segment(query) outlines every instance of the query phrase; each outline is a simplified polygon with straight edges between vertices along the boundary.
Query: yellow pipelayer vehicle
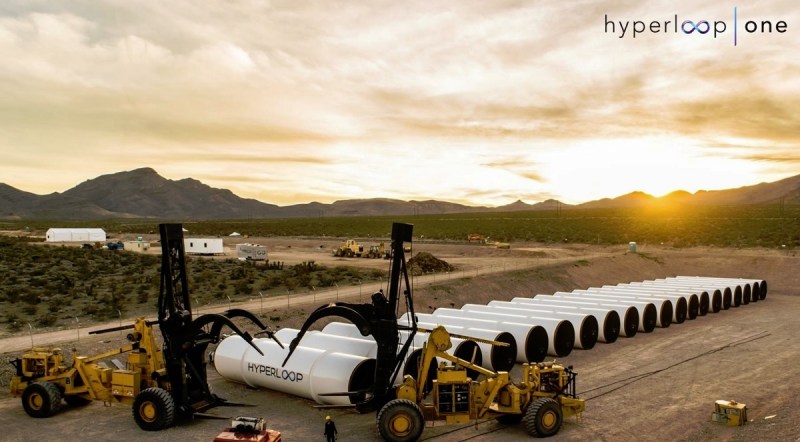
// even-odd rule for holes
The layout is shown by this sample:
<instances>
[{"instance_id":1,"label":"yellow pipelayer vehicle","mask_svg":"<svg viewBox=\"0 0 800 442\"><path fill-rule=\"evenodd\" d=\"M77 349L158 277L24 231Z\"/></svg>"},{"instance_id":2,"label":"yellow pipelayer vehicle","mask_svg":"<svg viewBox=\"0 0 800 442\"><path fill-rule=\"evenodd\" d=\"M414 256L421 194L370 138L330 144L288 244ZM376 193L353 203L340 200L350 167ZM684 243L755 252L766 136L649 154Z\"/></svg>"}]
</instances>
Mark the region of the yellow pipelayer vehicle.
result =
<instances>
[{"instance_id":1,"label":"yellow pipelayer vehicle","mask_svg":"<svg viewBox=\"0 0 800 442\"><path fill-rule=\"evenodd\" d=\"M386 403L377 414L377 426L381 435L386 441L399 442L416 441L422 434L426 420L444 420L448 423L464 423L481 418L495 418L502 423L513 424L524 420L528 434L538 437L552 436L559 431L564 417L579 415L585 410L585 401L577 398L575 392L575 374L570 368L551 362L522 365L523 378L520 383L512 383L508 372L494 372L445 353L451 346L450 334L441 325L430 332L421 360L420 378L416 380L410 376L405 376L403 383L397 387L397 398ZM453 365L440 364L432 388L432 402L424 402L428 370L434 359L451 361ZM486 377L479 381L469 379L466 368L477 371Z\"/></svg>"},{"instance_id":2,"label":"yellow pipelayer vehicle","mask_svg":"<svg viewBox=\"0 0 800 442\"><path fill-rule=\"evenodd\" d=\"M22 396L22 404L27 414L33 417L42 418L51 416L60 408L62 397L68 405L77 406L88 404L92 400L133 404L135 397L145 388L156 386L158 377L165 374L163 355L156 342L151 325L142 317L134 322L133 332L128 334L129 345L104 353L89 357L77 355L74 349L72 353L72 365L66 366L64 356L59 348L34 348L11 362L16 369L16 374L11 379L10 390L14 397ZM125 369L112 369L97 363L101 360L128 352Z\"/></svg>"}]
</instances>

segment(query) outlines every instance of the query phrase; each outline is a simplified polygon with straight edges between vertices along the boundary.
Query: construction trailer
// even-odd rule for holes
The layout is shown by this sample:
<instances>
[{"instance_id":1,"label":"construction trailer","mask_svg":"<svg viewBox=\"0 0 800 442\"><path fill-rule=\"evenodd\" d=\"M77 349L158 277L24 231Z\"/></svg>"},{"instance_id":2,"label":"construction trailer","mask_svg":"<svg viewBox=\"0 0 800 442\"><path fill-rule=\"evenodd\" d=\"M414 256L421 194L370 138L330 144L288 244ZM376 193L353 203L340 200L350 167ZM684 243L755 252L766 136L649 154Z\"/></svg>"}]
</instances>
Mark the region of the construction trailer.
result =
<instances>
[{"instance_id":1,"label":"construction trailer","mask_svg":"<svg viewBox=\"0 0 800 442\"><path fill-rule=\"evenodd\" d=\"M250 261L267 261L268 255L266 246L258 244L244 243L236 245L236 255L239 260Z\"/></svg>"},{"instance_id":2,"label":"construction trailer","mask_svg":"<svg viewBox=\"0 0 800 442\"><path fill-rule=\"evenodd\" d=\"M224 254L223 240L220 238L186 238L184 241L184 246L186 254L205 255L220 255Z\"/></svg>"},{"instance_id":3,"label":"construction trailer","mask_svg":"<svg viewBox=\"0 0 800 442\"><path fill-rule=\"evenodd\" d=\"M106 242L106 232L100 228L49 228L46 233L46 242Z\"/></svg>"}]
</instances>

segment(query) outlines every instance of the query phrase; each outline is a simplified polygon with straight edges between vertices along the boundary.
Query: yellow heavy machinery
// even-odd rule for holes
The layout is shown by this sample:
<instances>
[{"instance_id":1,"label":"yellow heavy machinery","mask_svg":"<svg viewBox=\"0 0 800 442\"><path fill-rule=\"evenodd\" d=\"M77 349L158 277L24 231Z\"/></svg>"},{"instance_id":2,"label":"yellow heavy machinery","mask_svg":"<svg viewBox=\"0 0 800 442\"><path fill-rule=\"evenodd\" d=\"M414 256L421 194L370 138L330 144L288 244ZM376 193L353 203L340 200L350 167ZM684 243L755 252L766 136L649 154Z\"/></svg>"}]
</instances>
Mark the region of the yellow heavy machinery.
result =
<instances>
[{"instance_id":1,"label":"yellow heavy machinery","mask_svg":"<svg viewBox=\"0 0 800 442\"><path fill-rule=\"evenodd\" d=\"M49 417L59 409L63 398L68 405L77 406L88 404L92 400L132 404L141 390L156 386L159 376L166 375L163 355L157 344L152 327L144 318L137 318L132 332L127 335L130 344L120 348L90 357L80 356L73 349L71 365L67 365L60 348L34 348L11 362L17 371L10 382L10 393L15 397L21 396L24 409L29 416L40 418ZM127 362L124 368L109 368L101 361L127 352Z\"/></svg>"},{"instance_id":2,"label":"yellow heavy machinery","mask_svg":"<svg viewBox=\"0 0 800 442\"><path fill-rule=\"evenodd\" d=\"M359 244L356 240L349 239L343 244L337 248L333 250L333 256L338 257L361 257L364 252L364 246Z\"/></svg>"},{"instance_id":3,"label":"yellow heavy machinery","mask_svg":"<svg viewBox=\"0 0 800 442\"><path fill-rule=\"evenodd\" d=\"M365 258L378 259L382 258L385 259L390 259L391 255L389 251L385 245L382 241L380 244L374 245L369 246L369 250L365 251L361 256Z\"/></svg>"},{"instance_id":4,"label":"yellow heavy machinery","mask_svg":"<svg viewBox=\"0 0 800 442\"><path fill-rule=\"evenodd\" d=\"M131 404L134 420L142 430L156 431L169 427L179 418L205 417L204 411L216 406L235 405L213 393L208 384L206 369L207 362L206 351L209 345L219 342L223 327L228 327L252 346L258 352L264 354L253 342L253 336L239 328L231 319L238 318L249 321L261 330L256 334L264 334L275 339L273 333L253 314L245 310L231 309L220 314L212 313L193 316L189 297L182 224L160 224L162 256L160 289L158 301L158 320L150 322L142 318L136 320L128 337L132 344L92 357L79 356L73 351L71 366L66 365L61 350L55 349L35 348L11 362L17 371L11 382L11 394L22 397L23 407L31 417L48 417L59 409L63 397L68 404L81 405L93 400ZM101 360L123 353L129 353L126 366L113 369L102 365ZM161 335L160 347L153 333L152 324L157 324ZM106 332L131 328L129 325L99 331Z\"/></svg>"},{"instance_id":5,"label":"yellow heavy machinery","mask_svg":"<svg viewBox=\"0 0 800 442\"><path fill-rule=\"evenodd\" d=\"M419 370L420 379L405 375L404 382L397 387L396 398L386 403L380 410L377 416L378 431L385 440L395 442L406 442L419 440L425 426L425 421L444 420L448 423L466 423L472 420L494 418L503 423L510 424L524 421L528 434L538 437L552 436L558 432L565 417L581 415L585 408L585 401L576 397L575 389L575 373L569 368L553 362L529 364L522 364L523 380L517 383L511 380L508 372L494 372L445 353L451 346L450 334L441 325L430 332L428 340L424 347ZM441 362L437 370L437 378L432 383L432 402L425 401L428 371L434 360L449 360L453 365ZM467 376L467 368L484 375L480 380L473 380Z\"/></svg>"},{"instance_id":6,"label":"yellow heavy machinery","mask_svg":"<svg viewBox=\"0 0 800 442\"><path fill-rule=\"evenodd\" d=\"M742 426L748 422L746 405L739 403L734 400L717 400L715 403L715 410L712 414L712 422L723 423L729 426Z\"/></svg>"}]
</instances>

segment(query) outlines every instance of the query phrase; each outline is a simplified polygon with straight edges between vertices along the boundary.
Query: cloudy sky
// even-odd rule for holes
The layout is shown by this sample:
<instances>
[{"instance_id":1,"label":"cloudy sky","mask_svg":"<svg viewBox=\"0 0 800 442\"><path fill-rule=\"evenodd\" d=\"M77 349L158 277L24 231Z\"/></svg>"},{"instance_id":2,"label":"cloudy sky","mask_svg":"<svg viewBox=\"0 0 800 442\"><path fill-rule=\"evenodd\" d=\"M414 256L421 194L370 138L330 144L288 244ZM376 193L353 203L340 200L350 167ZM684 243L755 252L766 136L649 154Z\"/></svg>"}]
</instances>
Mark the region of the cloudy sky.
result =
<instances>
[{"instance_id":1,"label":"cloudy sky","mask_svg":"<svg viewBox=\"0 0 800 442\"><path fill-rule=\"evenodd\" d=\"M734 46L734 4L723 1L612 1L396 1L247 1L2 0L0 8L0 182L38 194L62 191L102 174L151 166L168 179L192 178L276 205L356 198L440 199L470 204L503 205L519 199L531 203L550 198L575 203L642 190L659 196L673 190L719 189L771 181L800 173L800 11L795 0L767 0L738 6ZM707 34L674 32L675 14L679 21L710 21L712 28ZM785 22L785 32L761 32L761 21ZM648 30L632 37L633 25L624 22L647 21ZM749 19L759 23L756 33L744 30ZM714 20L727 28L714 38ZM650 21L661 22L653 33Z\"/></svg>"}]
</instances>

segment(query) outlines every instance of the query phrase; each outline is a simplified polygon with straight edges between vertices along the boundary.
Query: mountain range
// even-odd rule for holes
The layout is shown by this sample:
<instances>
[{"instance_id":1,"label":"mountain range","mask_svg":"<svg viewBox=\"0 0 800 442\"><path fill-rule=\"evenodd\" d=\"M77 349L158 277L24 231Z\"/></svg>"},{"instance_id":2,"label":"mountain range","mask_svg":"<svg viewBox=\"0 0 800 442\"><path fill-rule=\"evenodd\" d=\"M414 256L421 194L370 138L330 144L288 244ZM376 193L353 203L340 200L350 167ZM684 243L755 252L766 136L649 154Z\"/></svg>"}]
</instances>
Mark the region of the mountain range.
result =
<instances>
[{"instance_id":1,"label":"mountain range","mask_svg":"<svg viewBox=\"0 0 800 442\"><path fill-rule=\"evenodd\" d=\"M699 191L693 194L685 191L677 191L658 198L642 192L634 192L614 198L606 198L577 205L568 205L552 199L533 204L520 201L497 207L471 206L435 200L409 201L382 198L341 200L330 204L315 202L285 206L280 206L240 197L226 189L213 188L195 179L168 180L151 168L139 169L104 175L86 181L62 193L39 195L17 189L0 182L0 220L43 219L87 220L121 218L188 219L240 219L348 216L363 216L437 214L480 212L499 212L585 208L637 207L670 204L693 205L738 205L779 203L800 205L800 175L774 182L717 191Z\"/></svg>"}]
</instances>

